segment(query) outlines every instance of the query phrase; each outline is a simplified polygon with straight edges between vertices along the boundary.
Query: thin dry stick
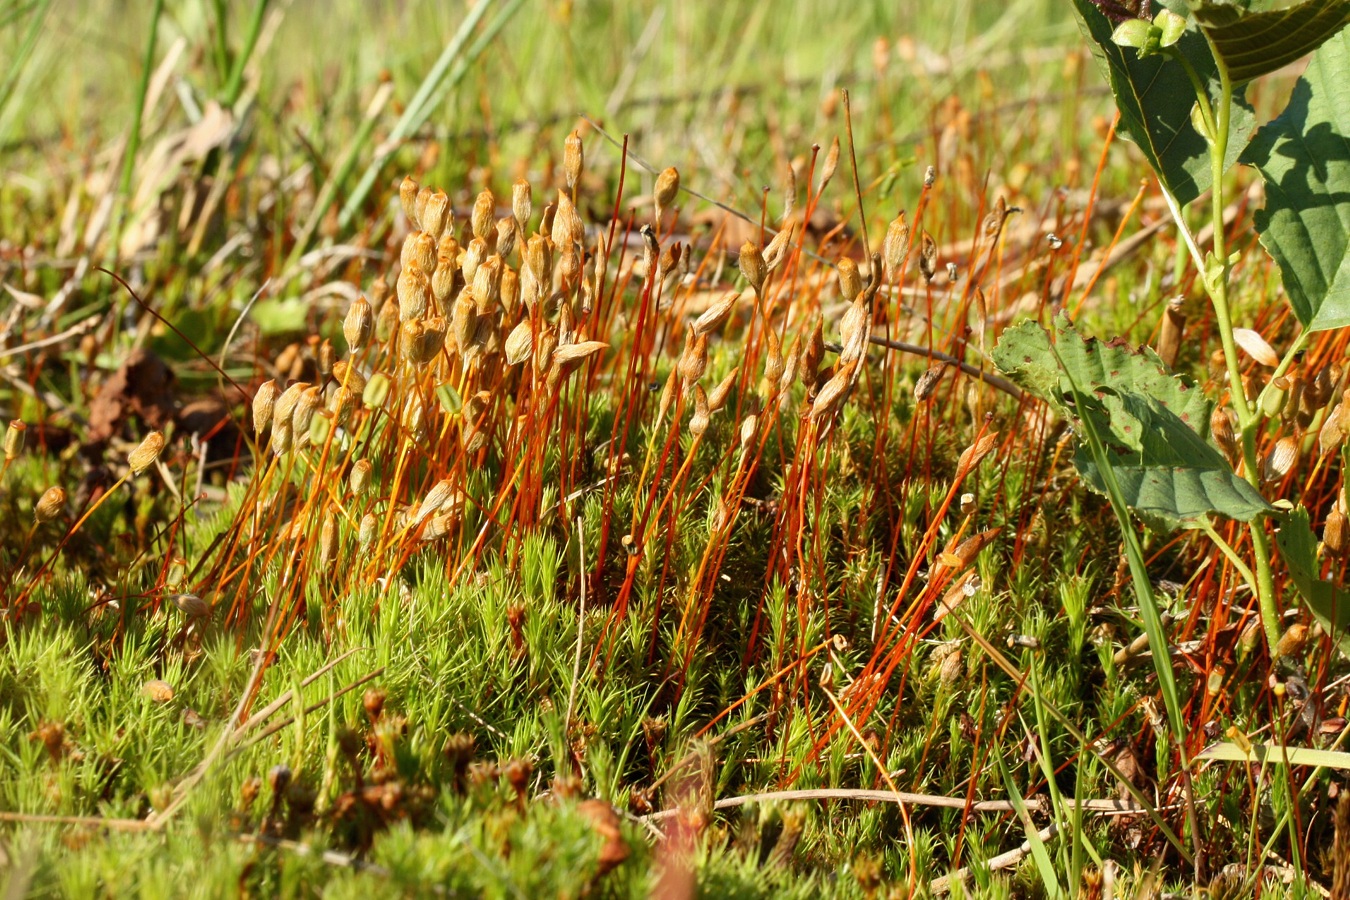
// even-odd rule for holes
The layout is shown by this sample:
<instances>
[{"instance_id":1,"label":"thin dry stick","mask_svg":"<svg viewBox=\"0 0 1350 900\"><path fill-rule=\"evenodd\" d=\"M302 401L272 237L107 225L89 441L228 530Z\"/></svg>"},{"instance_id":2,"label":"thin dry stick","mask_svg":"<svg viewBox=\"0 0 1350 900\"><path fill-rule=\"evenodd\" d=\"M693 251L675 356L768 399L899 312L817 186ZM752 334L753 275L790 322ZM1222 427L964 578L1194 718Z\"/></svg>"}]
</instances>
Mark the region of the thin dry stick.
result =
<instances>
[{"instance_id":1,"label":"thin dry stick","mask_svg":"<svg viewBox=\"0 0 1350 900\"><path fill-rule=\"evenodd\" d=\"M143 831L149 829L146 821L141 819L107 818L95 816L82 816L50 815L0 811L0 822L10 822L22 824L49 824L96 827L129 832Z\"/></svg>"},{"instance_id":2,"label":"thin dry stick","mask_svg":"<svg viewBox=\"0 0 1350 900\"><path fill-rule=\"evenodd\" d=\"M288 690L236 728L233 735L236 740L293 700L294 690ZM355 654L372 648L364 647L356 647L340 655L303 680L300 684L300 688L306 687Z\"/></svg>"},{"instance_id":3,"label":"thin dry stick","mask_svg":"<svg viewBox=\"0 0 1350 900\"><path fill-rule=\"evenodd\" d=\"M39 340L8 348L0 348L0 359L15 355L23 354L41 348L58 344L75 337L80 337L93 330L103 320L103 316L96 314L85 319L66 330Z\"/></svg>"},{"instance_id":4,"label":"thin dry stick","mask_svg":"<svg viewBox=\"0 0 1350 900\"><path fill-rule=\"evenodd\" d=\"M1013 802L1005 800L989 800L970 803L963 797L924 794L883 790L837 788L772 791L735 796L716 800L714 809L728 809L754 803L801 800L857 800L869 802L890 802L951 809L968 809L973 812L1006 813L1016 811ZM1107 816L1143 814L1143 806L1127 801L1104 799L1078 802L1066 799L1066 804L1097 815ZM1043 798L1029 798L1024 802L1027 809L1041 812L1049 809L1049 802ZM662 810L640 817L645 820L657 821L674 816L679 810Z\"/></svg>"},{"instance_id":5,"label":"thin dry stick","mask_svg":"<svg viewBox=\"0 0 1350 900\"><path fill-rule=\"evenodd\" d=\"M312 713L384 673L384 667L380 667L352 682L320 700L304 708L304 714ZM297 717L292 716L276 722L243 744L229 751L228 757L231 757L247 749L295 722Z\"/></svg>"},{"instance_id":6,"label":"thin dry stick","mask_svg":"<svg viewBox=\"0 0 1350 900\"><path fill-rule=\"evenodd\" d=\"M902 352L948 363L958 367L966 374L979 379L991 386L1008 394L1015 399L1021 399L1022 391L1018 386L1009 381L951 355L938 350L878 336L871 335L868 340L875 345ZM831 342L825 342L826 349L838 352L840 346Z\"/></svg>"},{"instance_id":7,"label":"thin dry stick","mask_svg":"<svg viewBox=\"0 0 1350 900\"><path fill-rule=\"evenodd\" d=\"M1028 839L1015 849L993 857L984 865L989 872L998 871L1013 866L1022 860L1031 850L1032 842ZM963 883L971 872L971 867L964 867L949 875L931 881L928 886L929 890L936 894L948 893L954 883ZM1053 839L1059 828L1053 824L1036 833L1042 842Z\"/></svg>"}]
</instances>

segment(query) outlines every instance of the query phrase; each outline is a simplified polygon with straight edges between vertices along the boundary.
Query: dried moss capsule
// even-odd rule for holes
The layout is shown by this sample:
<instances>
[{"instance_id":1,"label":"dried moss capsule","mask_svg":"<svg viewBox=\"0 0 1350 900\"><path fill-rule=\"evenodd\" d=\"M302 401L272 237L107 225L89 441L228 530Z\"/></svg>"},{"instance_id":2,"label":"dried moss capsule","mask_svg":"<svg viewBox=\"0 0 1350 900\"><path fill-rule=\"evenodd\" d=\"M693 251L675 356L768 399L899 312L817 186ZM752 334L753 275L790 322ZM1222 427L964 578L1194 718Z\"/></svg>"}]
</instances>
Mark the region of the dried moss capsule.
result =
<instances>
[{"instance_id":1,"label":"dried moss capsule","mask_svg":"<svg viewBox=\"0 0 1350 900\"><path fill-rule=\"evenodd\" d=\"M460 269L465 283L471 284L475 277L479 266L486 258L488 254L488 249L486 241L480 238L473 238L462 255L460 262Z\"/></svg>"},{"instance_id":2,"label":"dried moss capsule","mask_svg":"<svg viewBox=\"0 0 1350 900\"><path fill-rule=\"evenodd\" d=\"M411 261L426 275L433 273L437 265L437 240L430 232L423 231L409 237L412 242Z\"/></svg>"},{"instance_id":3,"label":"dried moss capsule","mask_svg":"<svg viewBox=\"0 0 1350 900\"><path fill-rule=\"evenodd\" d=\"M128 456L128 463L132 473L137 474L152 465L159 456L165 445L165 437L161 431L152 431L143 440Z\"/></svg>"},{"instance_id":4,"label":"dried moss capsule","mask_svg":"<svg viewBox=\"0 0 1350 900\"><path fill-rule=\"evenodd\" d=\"M889 223L883 243L882 254L885 278L889 281L894 281L898 276L909 248L910 232L905 212L901 211L898 216Z\"/></svg>"},{"instance_id":5,"label":"dried moss capsule","mask_svg":"<svg viewBox=\"0 0 1350 900\"><path fill-rule=\"evenodd\" d=\"M844 300L852 302L862 292L862 283L861 276L856 263L848 258L842 258L836 265L839 287Z\"/></svg>"},{"instance_id":6,"label":"dried moss capsule","mask_svg":"<svg viewBox=\"0 0 1350 900\"><path fill-rule=\"evenodd\" d=\"M658 221L675 200L678 194L680 186L680 176L678 170L674 167L668 167L661 172L656 179L653 194L656 216Z\"/></svg>"},{"instance_id":7,"label":"dried moss capsule","mask_svg":"<svg viewBox=\"0 0 1350 900\"><path fill-rule=\"evenodd\" d=\"M455 497L455 488L453 479L446 478L439 481L428 491L411 520L411 524L416 525L437 512Z\"/></svg>"},{"instance_id":8,"label":"dried moss capsule","mask_svg":"<svg viewBox=\"0 0 1350 900\"><path fill-rule=\"evenodd\" d=\"M269 379L259 386L252 399L252 421L255 435L261 435L272 421L279 392L275 380Z\"/></svg>"},{"instance_id":9,"label":"dried moss capsule","mask_svg":"<svg viewBox=\"0 0 1350 900\"><path fill-rule=\"evenodd\" d=\"M504 217L498 220L496 227L496 253L505 260L515 249L517 232L515 226L514 219L510 217Z\"/></svg>"},{"instance_id":10,"label":"dried moss capsule","mask_svg":"<svg viewBox=\"0 0 1350 900\"><path fill-rule=\"evenodd\" d=\"M689 423L689 432L698 438L705 433L710 423L710 411L706 393L700 385L694 385L694 398L695 408Z\"/></svg>"},{"instance_id":11,"label":"dried moss capsule","mask_svg":"<svg viewBox=\"0 0 1350 900\"><path fill-rule=\"evenodd\" d=\"M339 361L334 364L333 375L338 384L347 388L358 396L364 392L367 380L363 373L357 368L346 361Z\"/></svg>"},{"instance_id":12,"label":"dried moss capsule","mask_svg":"<svg viewBox=\"0 0 1350 900\"><path fill-rule=\"evenodd\" d=\"M47 489L40 497L34 508L35 521L39 524L44 524L53 520L60 516L64 509L67 501L67 495L64 489L58 486L54 486Z\"/></svg>"},{"instance_id":13,"label":"dried moss capsule","mask_svg":"<svg viewBox=\"0 0 1350 900\"><path fill-rule=\"evenodd\" d=\"M823 338L823 320L818 318L810 337L803 345L799 365L801 376L808 389L812 388L817 379L820 365L824 357L825 348Z\"/></svg>"},{"instance_id":14,"label":"dried moss capsule","mask_svg":"<svg viewBox=\"0 0 1350 900\"><path fill-rule=\"evenodd\" d=\"M556 249L565 254L585 239L584 224L571 199L567 194L560 192L557 206L552 223L551 238Z\"/></svg>"},{"instance_id":15,"label":"dried moss capsule","mask_svg":"<svg viewBox=\"0 0 1350 900\"><path fill-rule=\"evenodd\" d=\"M191 593L173 593L168 598L172 604L189 618L208 618L211 612L210 604L200 597Z\"/></svg>"},{"instance_id":16,"label":"dried moss capsule","mask_svg":"<svg viewBox=\"0 0 1350 900\"><path fill-rule=\"evenodd\" d=\"M373 464L367 459L360 459L354 463L349 474L349 487L354 495L363 495L370 486L373 470Z\"/></svg>"},{"instance_id":17,"label":"dried moss capsule","mask_svg":"<svg viewBox=\"0 0 1350 900\"><path fill-rule=\"evenodd\" d=\"M1323 543L1328 552L1337 557L1345 557L1347 548L1350 544L1350 533L1347 529L1347 516L1338 505L1334 505L1327 516L1323 532Z\"/></svg>"},{"instance_id":18,"label":"dried moss capsule","mask_svg":"<svg viewBox=\"0 0 1350 900\"><path fill-rule=\"evenodd\" d=\"M840 143L837 135L832 141L823 164L816 194L822 194L830 182L837 169L840 156Z\"/></svg>"},{"instance_id":19,"label":"dried moss capsule","mask_svg":"<svg viewBox=\"0 0 1350 900\"><path fill-rule=\"evenodd\" d=\"M415 249L418 237L422 235L422 231L412 231L405 237L401 247L399 264L401 269L407 269L414 259Z\"/></svg>"},{"instance_id":20,"label":"dried moss capsule","mask_svg":"<svg viewBox=\"0 0 1350 900\"><path fill-rule=\"evenodd\" d=\"M358 543L363 549L369 547L377 534L378 526L378 521L373 513L367 512L362 518L359 524L358 533Z\"/></svg>"},{"instance_id":21,"label":"dried moss capsule","mask_svg":"<svg viewBox=\"0 0 1350 900\"><path fill-rule=\"evenodd\" d=\"M433 193L431 189L427 187L421 187L417 193L414 204L413 216L409 218L412 227L420 229L420 224L427 205Z\"/></svg>"},{"instance_id":22,"label":"dried moss capsule","mask_svg":"<svg viewBox=\"0 0 1350 900\"><path fill-rule=\"evenodd\" d=\"M1233 414L1227 407L1216 406L1211 414L1210 424L1211 436L1230 461L1236 458L1238 445L1234 429Z\"/></svg>"},{"instance_id":23,"label":"dried moss capsule","mask_svg":"<svg viewBox=\"0 0 1350 900\"><path fill-rule=\"evenodd\" d=\"M381 343L387 343L396 331L399 323L399 305L393 297L388 297L378 308L375 329L376 338Z\"/></svg>"},{"instance_id":24,"label":"dried moss capsule","mask_svg":"<svg viewBox=\"0 0 1350 900\"><path fill-rule=\"evenodd\" d=\"M494 254L477 267L473 280L473 293L479 315L485 315L493 311L497 305L499 297L503 263L500 257Z\"/></svg>"},{"instance_id":25,"label":"dried moss capsule","mask_svg":"<svg viewBox=\"0 0 1350 900\"><path fill-rule=\"evenodd\" d=\"M438 258L435 270L432 275L430 282L431 292L433 297L440 308L444 308L445 303L452 293L456 284L457 266L446 256L442 255Z\"/></svg>"},{"instance_id":26,"label":"dried moss capsule","mask_svg":"<svg viewBox=\"0 0 1350 900\"><path fill-rule=\"evenodd\" d=\"M311 385L307 382L296 382L287 388L280 396L276 402L272 419L274 429L282 425L291 425L295 408L301 396Z\"/></svg>"},{"instance_id":27,"label":"dried moss capsule","mask_svg":"<svg viewBox=\"0 0 1350 900\"><path fill-rule=\"evenodd\" d=\"M491 191L485 190L478 194L471 213L470 225L472 234L477 238L487 241L492 233L495 219L495 199Z\"/></svg>"},{"instance_id":28,"label":"dried moss capsule","mask_svg":"<svg viewBox=\"0 0 1350 900\"><path fill-rule=\"evenodd\" d=\"M443 191L436 191L428 199L420 222L422 230L434 241L439 241L446 229L453 224L450 212L450 202L447 194Z\"/></svg>"},{"instance_id":29,"label":"dried moss capsule","mask_svg":"<svg viewBox=\"0 0 1350 900\"><path fill-rule=\"evenodd\" d=\"M338 551L338 530L334 514L330 510L325 516L320 530L319 551L319 565L325 565L332 562L336 559Z\"/></svg>"},{"instance_id":30,"label":"dried moss capsule","mask_svg":"<svg viewBox=\"0 0 1350 900\"><path fill-rule=\"evenodd\" d=\"M741 295L733 290L712 303L693 323L693 331L699 335L708 334L719 330L727 320Z\"/></svg>"},{"instance_id":31,"label":"dried moss capsule","mask_svg":"<svg viewBox=\"0 0 1350 900\"><path fill-rule=\"evenodd\" d=\"M513 366L523 362L530 357L533 341L533 336L529 320L523 318L513 329L505 341L504 350L507 363Z\"/></svg>"},{"instance_id":32,"label":"dried moss capsule","mask_svg":"<svg viewBox=\"0 0 1350 900\"><path fill-rule=\"evenodd\" d=\"M1295 623L1286 630L1277 643L1275 656L1280 657L1296 657L1301 655L1306 647L1309 635L1308 626L1302 623Z\"/></svg>"},{"instance_id":33,"label":"dried moss capsule","mask_svg":"<svg viewBox=\"0 0 1350 900\"><path fill-rule=\"evenodd\" d=\"M369 343L374 327L374 311L369 301L363 295L359 295L352 303L344 320L343 329L344 336L352 353L358 352Z\"/></svg>"},{"instance_id":34,"label":"dried moss capsule","mask_svg":"<svg viewBox=\"0 0 1350 900\"><path fill-rule=\"evenodd\" d=\"M692 327L686 330L686 339L683 352L677 367L681 378L686 386L694 384L700 380L706 371L708 358L708 338L706 334L697 335Z\"/></svg>"},{"instance_id":35,"label":"dried moss capsule","mask_svg":"<svg viewBox=\"0 0 1350 900\"><path fill-rule=\"evenodd\" d=\"M583 169L584 155L583 143L578 133L574 131L565 139L564 160L563 166L568 192L575 192L580 180Z\"/></svg>"},{"instance_id":36,"label":"dried moss capsule","mask_svg":"<svg viewBox=\"0 0 1350 900\"><path fill-rule=\"evenodd\" d=\"M1282 478L1292 471L1298 460L1299 452L1298 440L1291 436L1287 436L1278 440L1268 453L1263 461L1263 476L1268 481L1274 481Z\"/></svg>"},{"instance_id":37,"label":"dried moss capsule","mask_svg":"<svg viewBox=\"0 0 1350 900\"><path fill-rule=\"evenodd\" d=\"M774 328L770 326L764 332L766 343L766 357L764 375L770 386L776 386L781 380L785 368L781 348L781 342Z\"/></svg>"},{"instance_id":38,"label":"dried moss capsule","mask_svg":"<svg viewBox=\"0 0 1350 900\"><path fill-rule=\"evenodd\" d=\"M739 373L739 367L734 367L712 391L708 396L709 411L715 413L724 407L734 384Z\"/></svg>"},{"instance_id":39,"label":"dried moss capsule","mask_svg":"<svg viewBox=\"0 0 1350 900\"><path fill-rule=\"evenodd\" d=\"M551 283L553 262L553 256L552 249L547 239L541 233L530 236L526 246L526 262L532 275L540 286L546 286Z\"/></svg>"},{"instance_id":40,"label":"dried moss capsule","mask_svg":"<svg viewBox=\"0 0 1350 900\"><path fill-rule=\"evenodd\" d=\"M19 456L24 444L27 425L21 420L15 419L10 422L7 428L4 443L4 457L6 461L11 461Z\"/></svg>"},{"instance_id":41,"label":"dried moss capsule","mask_svg":"<svg viewBox=\"0 0 1350 900\"><path fill-rule=\"evenodd\" d=\"M518 227L523 231L529 221L532 211L532 188L530 182L523 178L519 178L513 183L512 194L512 212Z\"/></svg>"},{"instance_id":42,"label":"dried moss capsule","mask_svg":"<svg viewBox=\"0 0 1350 900\"><path fill-rule=\"evenodd\" d=\"M422 270L416 264L409 264L400 274L397 285L399 322L405 322L424 316L427 311L430 288L429 280Z\"/></svg>"},{"instance_id":43,"label":"dried moss capsule","mask_svg":"<svg viewBox=\"0 0 1350 900\"><path fill-rule=\"evenodd\" d=\"M739 431L739 445L742 453L748 448L757 428L757 416L753 414L747 416L742 420Z\"/></svg>"},{"instance_id":44,"label":"dried moss capsule","mask_svg":"<svg viewBox=\"0 0 1350 900\"><path fill-rule=\"evenodd\" d=\"M345 425L356 410L359 394L354 390L348 387L338 386L329 400L328 409L334 424L341 426Z\"/></svg>"},{"instance_id":45,"label":"dried moss capsule","mask_svg":"<svg viewBox=\"0 0 1350 900\"><path fill-rule=\"evenodd\" d=\"M453 306L449 332L460 353L464 354L471 346L476 329L477 307L472 288L467 286L460 293Z\"/></svg>"},{"instance_id":46,"label":"dried moss capsule","mask_svg":"<svg viewBox=\"0 0 1350 900\"><path fill-rule=\"evenodd\" d=\"M922 235L919 262L921 273L926 281L931 282L935 275L938 250L935 241L925 229Z\"/></svg>"},{"instance_id":47,"label":"dried moss capsule","mask_svg":"<svg viewBox=\"0 0 1350 900\"><path fill-rule=\"evenodd\" d=\"M1183 312L1184 298L1176 297L1168 301L1165 307L1156 348L1158 355L1169 368L1175 366L1180 349L1186 322L1186 317Z\"/></svg>"},{"instance_id":48,"label":"dried moss capsule","mask_svg":"<svg viewBox=\"0 0 1350 900\"><path fill-rule=\"evenodd\" d=\"M791 239L796 227L796 221L789 223L775 234L764 251L764 257L766 264L766 272L771 272L779 266L786 258ZM687 272L690 251L690 247L687 244L682 260L682 266Z\"/></svg>"},{"instance_id":49,"label":"dried moss capsule","mask_svg":"<svg viewBox=\"0 0 1350 900\"><path fill-rule=\"evenodd\" d=\"M293 444L293 430L290 422L277 420L274 424L271 436L270 446L274 454L281 456L290 450Z\"/></svg>"},{"instance_id":50,"label":"dried moss capsule","mask_svg":"<svg viewBox=\"0 0 1350 900\"><path fill-rule=\"evenodd\" d=\"M420 188L419 183L410 176L405 176L400 185L399 195L402 212L409 223L416 224L416 202Z\"/></svg>"},{"instance_id":51,"label":"dried moss capsule","mask_svg":"<svg viewBox=\"0 0 1350 900\"><path fill-rule=\"evenodd\" d=\"M317 355L318 359L319 371L325 378L331 376L336 359L335 350L330 340L325 338L321 343Z\"/></svg>"},{"instance_id":52,"label":"dried moss capsule","mask_svg":"<svg viewBox=\"0 0 1350 900\"><path fill-rule=\"evenodd\" d=\"M312 386L301 392L294 407L291 425L294 437L298 444L302 445L309 441L310 433L310 428L315 412L320 406L322 398L322 390L317 386Z\"/></svg>"},{"instance_id":53,"label":"dried moss capsule","mask_svg":"<svg viewBox=\"0 0 1350 900\"><path fill-rule=\"evenodd\" d=\"M507 317L514 316L519 307L521 296L521 287L520 276L517 271L509 266L504 266L501 274L500 289L500 302L503 310Z\"/></svg>"},{"instance_id":54,"label":"dried moss capsule","mask_svg":"<svg viewBox=\"0 0 1350 900\"><path fill-rule=\"evenodd\" d=\"M401 423L413 440L420 440L425 437L426 425L425 406L419 394L414 393L409 395L404 405L401 416Z\"/></svg>"},{"instance_id":55,"label":"dried moss capsule","mask_svg":"<svg viewBox=\"0 0 1350 900\"><path fill-rule=\"evenodd\" d=\"M762 296L764 282L767 274L766 262L762 251L758 244L748 240L740 247L738 262L740 270L759 295Z\"/></svg>"}]
</instances>

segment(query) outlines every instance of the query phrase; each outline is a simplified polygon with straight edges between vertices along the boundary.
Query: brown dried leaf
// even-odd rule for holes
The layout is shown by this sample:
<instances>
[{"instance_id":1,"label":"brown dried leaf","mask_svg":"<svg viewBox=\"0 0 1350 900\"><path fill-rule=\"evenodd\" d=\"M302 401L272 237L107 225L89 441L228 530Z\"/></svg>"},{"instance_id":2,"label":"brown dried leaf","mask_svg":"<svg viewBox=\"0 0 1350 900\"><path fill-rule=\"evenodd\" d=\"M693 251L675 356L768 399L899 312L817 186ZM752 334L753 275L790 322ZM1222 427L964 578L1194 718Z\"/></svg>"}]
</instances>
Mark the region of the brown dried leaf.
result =
<instances>
[{"instance_id":1,"label":"brown dried leaf","mask_svg":"<svg viewBox=\"0 0 1350 900\"><path fill-rule=\"evenodd\" d=\"M133 350L127 359L102 386L90 405L88 438L93 443L103 443L120 431L127 418L134 415L148 428L161 429L174 417L175 407L172 371L159 357L144 349Z\"/></svg>"}]
</instances>

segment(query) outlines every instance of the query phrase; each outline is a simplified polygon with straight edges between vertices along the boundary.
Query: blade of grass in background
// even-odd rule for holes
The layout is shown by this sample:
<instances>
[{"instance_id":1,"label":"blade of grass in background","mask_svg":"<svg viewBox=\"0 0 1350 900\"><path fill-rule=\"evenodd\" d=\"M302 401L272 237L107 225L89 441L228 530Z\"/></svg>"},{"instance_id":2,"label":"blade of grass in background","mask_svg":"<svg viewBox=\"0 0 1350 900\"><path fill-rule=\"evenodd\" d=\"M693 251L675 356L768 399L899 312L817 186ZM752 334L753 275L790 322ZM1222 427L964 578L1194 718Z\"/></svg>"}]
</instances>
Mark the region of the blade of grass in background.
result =
<instances>
[{"instance_id":1,"label":"blade of grass in background","mask_svg":"<svg viewBox=\"0 0 1350 900\"><path fill-rule=\"evenodd\" d=\"M522 4L523 0L508 0L474 43L464 52L465 47L479 23L493 4L493 0L481 0L470 11L425 78L387 139L381 146L344 205L339 217L340 228L349 227L390 158L402 142L412 136L427 120L437 104L433 101L459 82L495 36ZM337 188L337 177L328 182L335 185L331 190L325 185L324 195L329 203ZM297 244L293 257L304 250L303 244ZM321 210L327 202L319 202L318 206Z\"/></svg>"},{"instance_id":2,"label":"blade of grass in background","mask_svg":"<svg viewBox=\"0 0 1350 900\"><path fill-rule=\"evenodd\" d=\"M122 223L126 212L125 206L129 199L136 158L140 144L145 102L153 72L158 32L164 5L163 0L155 0L151 16L145 53L133 111L133 116L124 153L118 191L109 234L108 252L109 260L115 265L120 243Z\"/></svg>"},{"instance_id":3,"label":"blade of grass in background","mask_svg":"<svg viewBox=\"0 0 1350 900\"><path fill-rule=\"evenodd\" d=\"M0 141L4 140L7 132L9 107L16 95L16 90L30 59L50 6L50 0L40 0L26 5L18 0L0 11L0 28L4 28L19 21L24 15L29 17L21 39L13 45L13 54L5 71L4 79L0 83Z\"/></svg>"}]
</instances>

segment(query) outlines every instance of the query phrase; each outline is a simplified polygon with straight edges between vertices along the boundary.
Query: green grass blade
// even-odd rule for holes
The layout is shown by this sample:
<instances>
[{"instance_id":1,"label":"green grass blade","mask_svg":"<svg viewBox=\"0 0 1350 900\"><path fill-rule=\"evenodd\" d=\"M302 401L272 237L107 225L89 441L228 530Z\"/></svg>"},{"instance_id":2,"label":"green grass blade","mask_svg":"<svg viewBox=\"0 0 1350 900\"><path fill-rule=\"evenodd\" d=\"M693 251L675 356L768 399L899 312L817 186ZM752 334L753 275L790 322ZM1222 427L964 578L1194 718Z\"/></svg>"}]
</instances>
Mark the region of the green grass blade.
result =
<instances>
[{"instance_id":1,"label":"green grass blade","mask_svg":"<svg viewBox=\"0 0 1350 900\"><path fill-rule=\"evenodd\" d=\"M1047 848L1026 809L1024 801L1011 776L1001 755L994 754L1010 800L1025 831L1032 855L1047 895L1053 900L1064 896L1064 892L1057 876Z\"/></svg>"},{"instance_id":2,"label":"green grass blade","mask_svg":"<svg viewBox=\"0 0 1350 900\"><path fill-rule=\"evenodd\" d=\"M434 107L431 98L457 84L468 70L469 64L485 50L488 44L522 4L524 0L508 0L481 35L465 52L465 48L479 23L493 4L493 0L480 0L470 11L425 78L392 131L383 148L370 163L342 209L339 218L339 227L348 228L398 144L411 136L426 121Z\"/></svg>"}]
</instances>

